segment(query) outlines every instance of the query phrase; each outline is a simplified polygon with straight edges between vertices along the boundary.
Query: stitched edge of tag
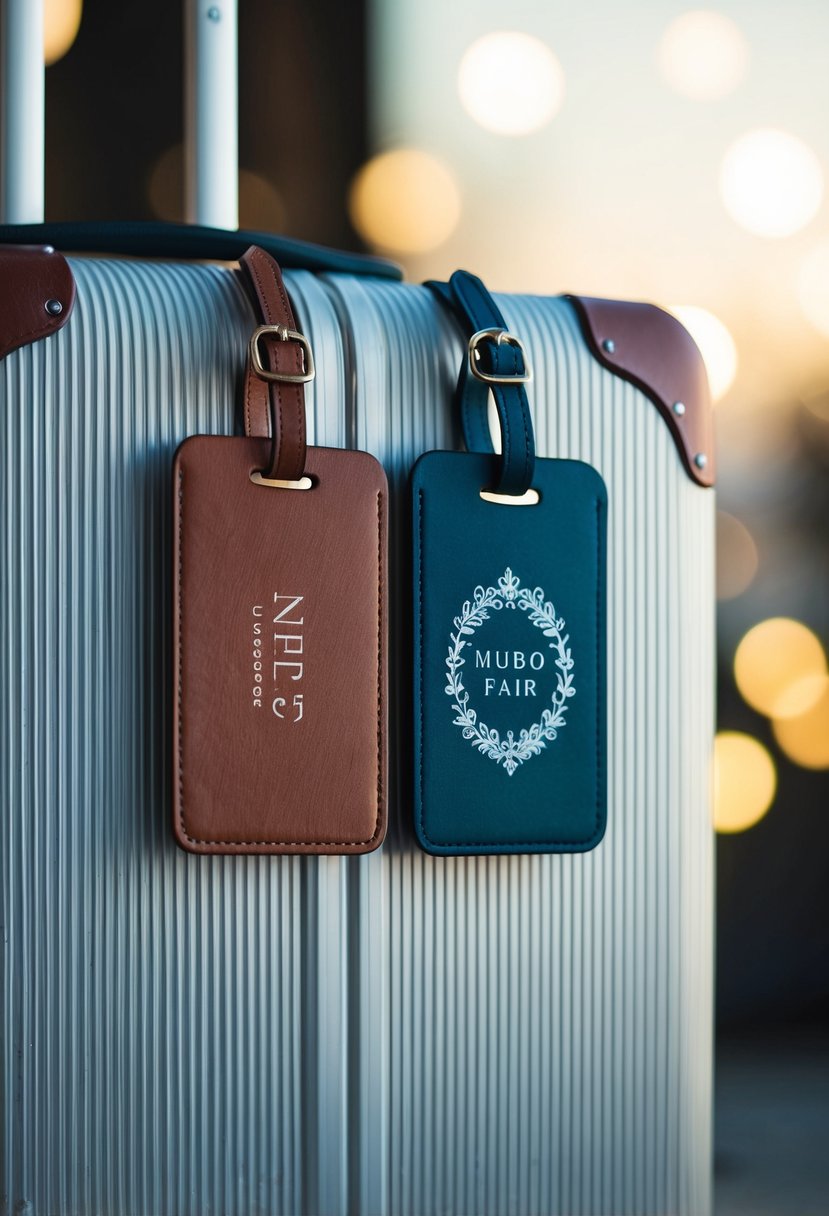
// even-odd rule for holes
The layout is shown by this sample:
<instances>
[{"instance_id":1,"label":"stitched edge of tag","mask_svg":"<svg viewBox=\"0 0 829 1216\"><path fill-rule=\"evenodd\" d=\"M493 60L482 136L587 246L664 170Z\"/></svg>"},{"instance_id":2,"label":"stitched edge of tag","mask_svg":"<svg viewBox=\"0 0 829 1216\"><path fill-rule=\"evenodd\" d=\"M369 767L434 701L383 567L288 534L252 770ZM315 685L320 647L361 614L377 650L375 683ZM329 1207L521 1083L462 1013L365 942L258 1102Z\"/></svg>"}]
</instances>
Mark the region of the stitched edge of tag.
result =
<instances>
[{"instance_id":1,"label":"stitched edge of tag","mask_svg":"<svg viewBox=\"0 0 829 1216\"><path fill-rule=\"evenodd\" d=\"M184 814L184 778L182 712L183 695L182 598L183 551L182 536L184 497L184 469L179 463L178 474L177 517L178 551L177 573L177 631L178 635L176 732L178 759L178 795L177 818L182 837L194 845L270 847L286 848L303 847L357 849L373 843L380 833L383 803L383 736L382 732L383 680L383 574L382 515L383 497L382 491L377 491L378 561L378 619L377 706L377 812L374 832L370 838L360 841L339 842L335 841L233 840L204 839L191 836L187 829Z\"/></svg>"},{"instance_id":2,"label":"stitched edge of tag","mask_svg":"<svg viewBox=\"0 0 829 1216\"><path fill-rule=\"evenodd\" d=\"M434 840L425 830L423 818L424 811L423 722L424 655L423 636L423 582L422 578L423 538L423 488L417 487L418 543L418 624L419 646L419 694L418 714L420 726L420 745L417 750L417 765L419 794L418 825L423 838L438 849L465 847L487 849L494 853L503 848L531 848L552 847L569 851L600 842L604 829L602 824L603 810L602 790L605 782L604 764L600 746L601 726L601 712L600 697L596 697L596 819L592 834L584 840L498 841ZM596 669L598 675L601 652L601 630L603 613L604 589L600 576L601 564L601 530L599 522L603 505L602 499L595 497L596 552L597 558L596 636Z\"/></svg>"}]
</instances>

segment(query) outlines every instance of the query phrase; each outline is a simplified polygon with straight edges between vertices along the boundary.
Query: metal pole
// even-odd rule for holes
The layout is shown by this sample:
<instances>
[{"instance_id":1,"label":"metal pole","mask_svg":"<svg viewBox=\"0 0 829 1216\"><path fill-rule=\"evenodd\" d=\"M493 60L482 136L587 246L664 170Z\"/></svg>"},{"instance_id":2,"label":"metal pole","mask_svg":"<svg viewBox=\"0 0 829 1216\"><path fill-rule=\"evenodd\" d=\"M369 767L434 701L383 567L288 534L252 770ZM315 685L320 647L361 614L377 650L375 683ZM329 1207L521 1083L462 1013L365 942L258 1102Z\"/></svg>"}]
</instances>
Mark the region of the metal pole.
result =
<instances>
[{"instance_id":1,"label":"metal pole","mask_svg":"<svg viewBox=\"0 0 829 1216\"><path fill-rule=\"evenodd\" d=\"M185 0L184 19L186 55L185 116L185 215L189 222L231 229L238 228L238 79L237 56L237 0Z\"/></svg>"},{"instance_id":2,"label":"metal pole","mask_svg":"<svg viewBox=\"0 0 829 1216\"><path fill-rule=\"evenodd\" d=\"M43 0L0 0L0 114L0 216L4 222L16 223L42 222L44 217L44 91Z\"/></svg>"}]
</instances>

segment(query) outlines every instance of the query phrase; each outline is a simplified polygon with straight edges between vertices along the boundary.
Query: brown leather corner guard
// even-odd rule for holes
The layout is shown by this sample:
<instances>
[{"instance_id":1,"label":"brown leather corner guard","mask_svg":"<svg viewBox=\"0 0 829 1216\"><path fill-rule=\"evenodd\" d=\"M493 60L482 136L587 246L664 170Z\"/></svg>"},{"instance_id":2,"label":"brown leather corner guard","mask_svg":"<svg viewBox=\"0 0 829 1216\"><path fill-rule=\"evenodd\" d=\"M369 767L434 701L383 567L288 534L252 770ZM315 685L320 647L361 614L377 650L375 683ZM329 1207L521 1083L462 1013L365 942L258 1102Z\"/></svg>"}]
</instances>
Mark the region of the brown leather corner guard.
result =
<instances>
[{"instance_id":1,"label":"brown leather corner guard","mask_svg":"<svg viewBox=\"0 0 829 1216\"><path fill-rule=\"evenodd\" d=\"M637 386L654 402L668 425L687 471L694 481L705 487L713 486L715 478L712 408L708 380L701 354L689 333L674 316L653 304L596 299L571 295L567 297L574 305L591 351L604 367Z\"/></svg>"},{"instance_id":2,"label":"brown leather corner guard","mask_svg":"<svg viewBox=\"0 0 829 1216\"><path fill-rule=\"evenodd\" d=\"M56 333L69 319L75 301L75 283L67 261L50 246L1 246L0 251L0 359L19 347Z\"/></svg>"}]
</instances>

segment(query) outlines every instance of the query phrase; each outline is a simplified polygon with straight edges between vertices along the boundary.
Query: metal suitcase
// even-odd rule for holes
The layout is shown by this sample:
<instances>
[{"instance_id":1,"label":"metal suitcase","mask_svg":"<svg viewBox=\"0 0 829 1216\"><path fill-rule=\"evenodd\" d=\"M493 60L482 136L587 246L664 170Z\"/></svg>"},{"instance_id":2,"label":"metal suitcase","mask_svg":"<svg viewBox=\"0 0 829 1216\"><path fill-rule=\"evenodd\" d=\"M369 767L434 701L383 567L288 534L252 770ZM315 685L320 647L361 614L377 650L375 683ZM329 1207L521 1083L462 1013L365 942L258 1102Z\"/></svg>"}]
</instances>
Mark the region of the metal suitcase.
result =
<instances>
[{"instance_id":1,"label":"metal suitcase","mask_svg":"<svg viewBox=\"0 0 829 1216\"><path fill-rule=\"evenodd\" d=\"M555 1213L564 1216L710 1212L713 880L707 780L713 724L713 493L691 481L664 420L644 392L596 363L570 300L499 296L507 320L534 353L534 419L539 454L577 457L598 467L610 492L608 591L609 814L606 840L591 854L440 859L419 852L410 825L405 702L410 661L400 609L408 594L407 474L420 452L456 443L448 404L462 349L458 332L427 290L376 278L292 271L285 278L319 370L308 397L309 442L366 448L385 464L391 487L392 695L389 837L379 853L360 858L193 858L176 848L168 822L170 466L177 442L193 432L231 433L244 348L255 321L231 266L187 262L72 257L78 301L61 332L9 354L0 366L4 511L0 545L3 724L0 770L5 807L0 835L2 922L2 1211L45 1216L184 1216L189 1213L400 1216Z\"/></svg>"}]
</instances>

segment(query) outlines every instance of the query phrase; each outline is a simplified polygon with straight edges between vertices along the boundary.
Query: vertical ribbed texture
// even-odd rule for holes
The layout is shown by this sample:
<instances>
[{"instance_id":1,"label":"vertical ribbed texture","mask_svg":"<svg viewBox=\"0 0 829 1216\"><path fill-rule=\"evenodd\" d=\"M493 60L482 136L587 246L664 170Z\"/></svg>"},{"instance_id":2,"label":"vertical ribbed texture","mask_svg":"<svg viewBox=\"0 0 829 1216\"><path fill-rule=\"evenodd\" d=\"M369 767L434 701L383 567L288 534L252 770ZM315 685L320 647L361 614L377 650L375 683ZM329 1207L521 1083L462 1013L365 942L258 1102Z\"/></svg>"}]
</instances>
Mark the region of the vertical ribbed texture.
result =
<instances>
[{"instance_id":1,"label":"vertical ribbed texture","mask_svg":"<svg viewBox=\"0 0 829 1216\"><path fill-rule=\"evenodd\" d=\"M586 350L573 310L565 300L500 299L508 323L528 344L536 376L530 390L539 454L582 459L598 467L609 489L608 647L609 765L608 832L602 845L588 855L438 859L418 852L410 825L409 714L403 710L392 723L392 827L379 872L366 867L360 893L375 914L361 921L363 990L376 990L383 1018L364 1024L360 1085L375 1101L365 1103L362 1131L389 1154L381 1187L375 1159L363 1151L354 1210L398 1216L446 1213L705 1216L711 1201L712 838L708 808L709 754L713 728L713 495L690 482L660 414L639 391L602 369ZM392 683L405 697L410 669L408 471L421 450L452 445L456 428L448 407L463 349L457 332L427 291L336 278L329 282L353 328L356 365L356 439L385 462L397 504L392 527L391 577L406 611L393 614ZM384 989L371 984L383 958Z\"/></svg>"},{"instance_id":2,"label":"vertical ribbed texture","mask_svg":"<svg viewBox=\"0 0 829 1216\"><path fill-rule=\"evenodd\" d=\"M531 395L540 452L589 459L609 484L609 809L607 838L594 853L566 857L430 859L415 848L410 825L407 469L423 449L453 445L449 400L460 355L460 338L426 291L377 282L288 276L297 314L313 345L319 373L309 395L309 437L318 444L366 446L386 463L392 487L391 832L382 852L362 858L194 858L177 851L168 825L170 466L175 445L189 433L231 431L251 313L232 275L222 267L75 260L79 303L66 329L0 363L0 457L2 476L0 639L2 828L2 1208L42 1216L189 1216L197 1214L413 1216L530 1213L705 1216L710 1206L711 839L706 808L713 672L712 495L689 482L655 407L588 357L566 301L503 299L504 312L532 350L536 376Z\"/></svg>"},{"instance_id":3,"label":"vertical ribbed texture","mask_svg":"<svg viewBox=\"0 0 829 1216\"><path fill-rule=\"evenodd\" d=\"M221 268L76 261L78 300L70 323L57 338L18 351L0 364L3 501L0 565L5 575L0 630L4 723L0 761L3 790L2 852L3 1196L10 1212L99 1214L298 1213L302 1207L302 1128L315 1117L316 1096L303 1088L315 1039L302 1018L318 955L302 938L321 901L316 868L299 859L191 858L173 845L169 811L170 471L174 448L188 433L231 431L252 312L231 274ZM333 444L343 442L342 350L324 293L312 276L299 275L293 285L300 313L307 320L327 398L315 393L309 408L310 434Z\"/></svg>"}]
</instances>

